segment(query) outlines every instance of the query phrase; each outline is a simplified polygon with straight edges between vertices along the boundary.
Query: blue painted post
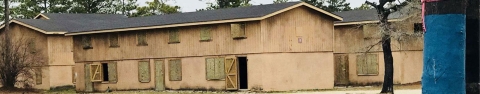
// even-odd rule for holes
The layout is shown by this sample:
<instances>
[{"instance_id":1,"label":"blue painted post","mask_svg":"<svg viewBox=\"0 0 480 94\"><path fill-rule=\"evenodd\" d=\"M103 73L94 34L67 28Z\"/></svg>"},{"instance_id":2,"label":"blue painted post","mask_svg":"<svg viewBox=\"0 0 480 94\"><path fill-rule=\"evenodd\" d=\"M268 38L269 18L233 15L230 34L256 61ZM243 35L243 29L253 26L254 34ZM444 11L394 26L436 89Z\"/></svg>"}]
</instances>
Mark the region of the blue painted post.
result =
<instances>
[{"instance_id":1,"label":"blue painted post","mask_svg":"<svg viewBox=\"0 0 480 94\"><path fill-rule=\"evenodd\" d=\"M465 16L466 8L466 0L424 0L425 11L424 12L424 19L426 31L424 41L424 65L422 79L422 94L465 94L465 84L465 59L466 37L466 14Z\"/></svg>"}]
</instances>

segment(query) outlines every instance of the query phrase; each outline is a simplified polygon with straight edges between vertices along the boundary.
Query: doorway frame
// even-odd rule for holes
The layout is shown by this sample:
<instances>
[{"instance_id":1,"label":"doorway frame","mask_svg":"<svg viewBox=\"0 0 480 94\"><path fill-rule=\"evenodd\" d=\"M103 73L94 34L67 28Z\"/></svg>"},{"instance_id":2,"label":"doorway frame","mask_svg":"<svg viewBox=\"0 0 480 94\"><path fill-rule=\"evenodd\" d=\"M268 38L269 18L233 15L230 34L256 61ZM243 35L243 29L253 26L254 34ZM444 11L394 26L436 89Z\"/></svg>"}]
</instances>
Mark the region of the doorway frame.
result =
<instances>
[{"instance_id":1,"label":"doorway frame","mask_svg":"<svg viewBox=\"0 0 480 94\"><path fill-rule=\"evenodd\" d=\"M248 73L248 57L245 55L238 55L240 56L236 56L238 69L237 72L238 76L237 80L238 78L238 90L241 91L247 91L249 90L248 85L248 76L249 78ZM241 74L241 70L243 70L240 65L241 61L240 63L240 58L245 58L245 63L244 61L246 69L244 71L247 73L244 75ZM244 76L246 76L246 78L244 79L242 79L247 81L246 82L246 88L244 88L240 87L244 84L242 84L242 80L241 78Z\"/></svg>"}]
</instances>

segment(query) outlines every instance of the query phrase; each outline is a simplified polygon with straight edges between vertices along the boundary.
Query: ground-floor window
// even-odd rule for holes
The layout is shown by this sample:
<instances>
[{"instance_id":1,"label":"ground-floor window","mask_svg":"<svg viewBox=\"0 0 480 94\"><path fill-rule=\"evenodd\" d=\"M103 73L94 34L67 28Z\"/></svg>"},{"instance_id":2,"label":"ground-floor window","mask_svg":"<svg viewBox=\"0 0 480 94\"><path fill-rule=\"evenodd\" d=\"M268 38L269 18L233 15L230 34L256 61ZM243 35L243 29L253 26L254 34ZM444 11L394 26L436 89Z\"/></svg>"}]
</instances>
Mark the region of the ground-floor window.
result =
<instances>
[{"instance_id":1,"label":"ground-floor window","mask_svg":"<svg viewBox=\"0 0 480 94\"><path fill-rule=\"evenodd\" d=\"M360 54L362 55L357 55L356 59L357 65L357 75L378 75L378 54Z\"/></svg>"},{"instance_id":2,"label":"ground-floor window","mask_svg":"<svg viewBox=\"0 0 480 94\"><path fill-rule=\"evenodd\" d=\"M151 82L150 81L150 62L147 60L143 61L139 61L138 66L138 72L139 76L138 74L139 78L138 76L140 82L145 83Z\"/></svg>"},{"instance_id":3,"label":"ground-floor window","mask_svg":"<svg viewBox=\"0 0 480 94\"><path fill-rule=\"evenodd\" d=\"M180 59L173 59L169 60L169 80L172 81L181 81L182 79L182 64Z\"/></svg>"},{"instance_id":4,"label":"ground-floor window","mask_svg":"<svg viewBox=\"0 0 480 94\"><path fill-rule=\"evenodd\" d=\"M206 79L209 80L218 80L225 79L225 58L221 57L216 57L218 58L206 58Z\"/></svg>"}]
</instances>

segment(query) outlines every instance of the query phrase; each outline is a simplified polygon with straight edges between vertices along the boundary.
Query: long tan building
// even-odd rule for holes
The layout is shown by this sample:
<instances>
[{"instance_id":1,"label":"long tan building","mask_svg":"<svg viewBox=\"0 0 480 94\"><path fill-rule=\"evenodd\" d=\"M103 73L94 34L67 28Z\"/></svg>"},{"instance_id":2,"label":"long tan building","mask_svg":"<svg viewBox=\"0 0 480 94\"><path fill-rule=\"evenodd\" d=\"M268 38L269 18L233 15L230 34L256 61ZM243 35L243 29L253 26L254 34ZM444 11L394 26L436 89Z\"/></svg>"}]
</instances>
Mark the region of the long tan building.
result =
<instances>
[{"instance_id":1,"label":"long tan building","mask_svg":"<svg viewBox=\"0 0 480 94\"><path fill-rule=\"evenodd\" d=\"M275 91L317 89L324 89L333 88L334 84L334 52L334 36L334 21L342 21L341 17L302 2L285 3L195 12L111 20L81 21L69 21L51 20L47 22L54 26L65 27L67 37L73 37L73 59L75 63L75 71L77 75L76 84L76 90L80 92L86 92L112 90L141 90L145 89L164 90L236 90L243 89L252 90ZM44 28L52 28L47 26Z\"/></svg>"},{"instance_id":2,"label":"long tan building","mask_svg":"<svg viewBox=\"0 0 480 94\"><path fill-rule=\"evenodd\" d=\"M335 22L335 40L334 44L335 64L335 85L366 85L379 84L383 83L385 67L384 63L383 54L380 41L381 39L381 35L379 31L376 10L372 9L373 10L358 10L334 13L343 17L345 20ZM421 81L421 77L423 66L423 31L420 17L411 15L415 15L412 10L410 13L395 12L389 16L389 21L392 22L392 30L396 30L392 34L392 52L394 60L394 84L405 84L419 82Z\"/></svg>"},{"instance_id":3,"label":"long tan building","mask_svg":"<svg viewBox=\"0 0 480 94\"><path fill-rule=\"evenodd\" d=\"M33 88L38 89L45 89L47 90L53 88L67 86L73 87L75 83L75 79L74 66L75 64L73 58L73 41L72 36L65 36L66 31L62 30L57 26L46 23L46 22L54 20L89 20L87 19L93 20L106 19L101 17L116 18L127 18L121 15L85 14L51 14L47 13L45 14L40 14L34 19L19 19L13 20L9 23L10 33L14 42L28 42L29 49L33 49L28 54L33 53L42 57L37 61L43 64L43 65L36 68L33 77L33 83L30 83ZM23 83L19 83L15 86L20 87L24 87ZM40 27L44 27L47 26L50 28L38 28ZM1 27L3 32L4 25L2 25ZM3 37L4 32L0 33Z\"/></svg>"}]
</instances>

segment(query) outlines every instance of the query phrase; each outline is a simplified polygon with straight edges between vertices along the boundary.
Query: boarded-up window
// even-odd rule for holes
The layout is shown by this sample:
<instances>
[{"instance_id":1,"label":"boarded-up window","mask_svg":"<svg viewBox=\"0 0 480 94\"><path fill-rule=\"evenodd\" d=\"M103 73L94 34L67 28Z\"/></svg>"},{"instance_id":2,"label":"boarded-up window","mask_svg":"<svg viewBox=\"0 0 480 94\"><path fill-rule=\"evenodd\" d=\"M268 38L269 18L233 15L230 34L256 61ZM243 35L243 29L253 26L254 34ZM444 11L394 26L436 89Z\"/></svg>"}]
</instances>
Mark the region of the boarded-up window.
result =
<instances>
[{"instance_id":1,"label":"boarded-up window","mask_svg":"<svg viewBox=\"0 0 480 94\"><path fill-rule=\"evenodd\" d=\"M92 42L91 36L89 35L83 35L82 38L82 44L84 49L89 49L93 48L92 45L91 40Z\"/></svg>"},{"instance_id":2,"label":"boarded-up window","mask_svg":"<svg viewBox=\"0 0 480 94\"><path fill-rule=\"evenodd\" d=\"M118 38L118 33L112 33L110 34L109 35L109 41L110 47L119 47Z\"/></svg>"},{"instance_id":3,"label":"boarded-up window","mask_svg":"<svg viewBox=\"0 0 480 94\"><path fill-rule=\"evenodd\" d=\"M100 64L90 64L90 72L91 82L99 82L103 81L102 72L102 68Z\"/></svg>"},{"instance_id":4,"label":"boarded-up window","mask_svg":"<svg viewBox=\"0 0 480 94\"><path fill-rule=\"evenodd\" d=\"M35 40L33 39L29 39L28 42L27 47L28 45L28 49L30 53L36 53L36 49L37 51L35 44Z\"/></svg>"},{"instance_id":5,"label":"boarded-up window","mask_svg":"<svg viewBox=\"0 0 480 94\"><path fill-rule=\"evenodd\" d=\"M357 75L378 75L378 55L376 54L363 54L361 55L357 55L357 60L356 58L357 64Z\"/></svg>"},{"instance_id":6,"label":"boarded-up window","mask_svg":"<svg viewBox=\"0 0 480 94\"><path fill-rule=\"evenodd\" d=\"M169 43L180 43L179 33L178 29L170 29L169 32Z\"/></svg>"},{"instance_id":7,"label":"boarded-up window","mask_svg":"<svg viewBox=\"0 0 480 94\"><path fill-rule=\"evenodd\" d=\"M246 38L245 29L245 23L234 23L236 24L231 24L231 32L232 38L237 39Z\"/></svg>"},{"instance_id":8,"label":"boarded-up window","mask_svg":"<svg viewBox=\"0 0 480 94\"><path fill-rule=\"evenodd\" d=\"M204 27L201 29L200 36L201 40L200 38L201 41L206 41L211 40L211 36L210 33L212 29L212 27L211 26L208 26Z\"/></svg>"},{"instance_id":9,"label":"boarded-up window","mask_svg":"<svg viewBox=\"0 0 480 94\"><path fill-rule=\"evenodd\" d=\"M179 59L172 59L174 60L169 60L169 77L170 81L181 81L182 79L182 67L181 60Z\"/></svg>"},{"instance_id":10,"label":"boarded-up window","mask_svg":"<svg viewBox=\"0 0 480 94\"><path fill-rule=\"evenodd\" d=\"M225 77L225 73L224 69L225 63L225 59L223 58L206 58L206 74L207 80L217 80L224 79Z\"/></svg>"},{"instance_id":11,"label":"boarded-up window","mask_svg":"<svg viewBox=\"0 0 480 94\"><path fill-rule=\"evenodd\" d=\"M35 79L36 85L38 85L42 84L42 70L43 69L39 68L35 70Z\"/></svg>"},{"instance_id":12,"label":"boarded-up window","mask_svg":"<svg viewBox=\"0 0 480 94\"><path fill-rule=\"evenodd\" d=\"M150 65L149 61L140 61L138 64L138 70L139 76L138 74L139 78L138 76L140 82L145 83L151 82L150 81Z\"/></svg>"},{"instance_id":13,"label":"boarded-up window","mask_svg":"<svg viewBox=\"0 0 480 94\"><path fill-rule=\"evenodd\" d=\"M147 36L145 35L147 35L145 31L140 31L138 32L137 33L137 45L140 46L147 46L148 45L147 40Z\"/></svg>"},{"instance_id":14,"label":"boarded-up window","mask_svg":"<svg viewBox=\"0 0 480 94\"><path fill-rule=\"evenodd\" d=\"M377 24L366 24L362 26L363 28L363 33L364 39L368 39L377 38L378 36L378 28Z\"/></svg>"},{"instance_id":15,"label":"boarded-up window","mask_svg":"<svg viewBox=\"0 0 480 94\"><path fill-rule=\"evenodd\" d=\"M107 66L108 70L108 75L109 73L108 78L108 82L113 82L111 83L116 82L118 81L117 78L118 80L117 73L117 63L115 62L111 62L107 64L108 68Z\"/></svg>"}]
</instances>

